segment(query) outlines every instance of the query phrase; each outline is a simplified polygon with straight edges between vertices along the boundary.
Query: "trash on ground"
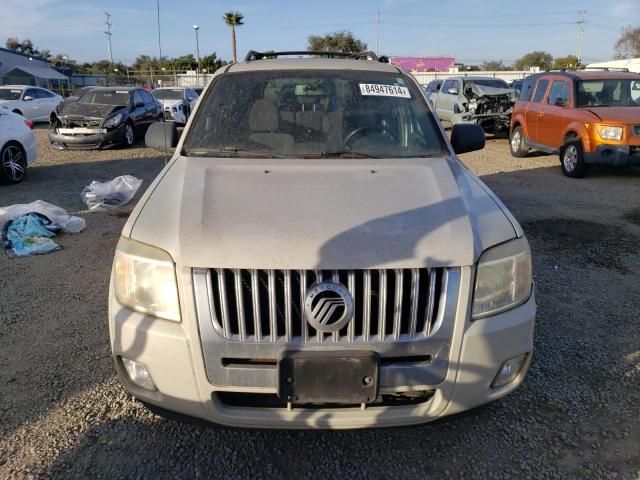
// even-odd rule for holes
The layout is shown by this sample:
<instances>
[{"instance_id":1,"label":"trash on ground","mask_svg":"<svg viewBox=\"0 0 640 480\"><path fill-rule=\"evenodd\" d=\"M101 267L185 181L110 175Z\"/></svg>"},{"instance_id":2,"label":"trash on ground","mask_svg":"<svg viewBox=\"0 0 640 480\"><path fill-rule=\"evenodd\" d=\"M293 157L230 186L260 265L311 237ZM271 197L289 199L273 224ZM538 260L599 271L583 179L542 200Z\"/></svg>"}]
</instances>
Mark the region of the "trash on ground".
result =
<instances>
[{"instance_id":1,"label":"trash on ground","mask_svg":"<svg viewBox=\"0 0 640 480\"><path fill-rule=\"evenodd\" d=\"M134 197L142 182L142 180L130 175L124 175L107 182L102 182L92 181L90 185L83 188L81 195L83 201L91 211L103 211L119 207L126 204Z\"/></svg>"},{"instance_id":2,"label":"trash on ground","mask_svg":"<svg viewBox=\"0 0 640 480\"><path fill-rule=\"evenodd\" d=\"M38 213L49 219L52 223L56 224L66 233L78 233L86 227L86 223L84 219L76 216L69 215L64 209L41 200L37 200L28 204L17 204L5 207L0 207L0 231L4 231L4 228L7 223L29 213Z\"/></svg>"},{"instance_id":3,"label":"trash on ground","mask_svg":"<svg viewBox=\"0 0 640 480\"><path fill-rule=\"evenodd\" d=\"M41 214L37 213L28 213L8 222L2 236L4 246L10 258L21 257L32 255L43 254L61 249L61 247L51 239L62 229L58 224L54 223L48 218Z\"/></svg>"}]
</instances>

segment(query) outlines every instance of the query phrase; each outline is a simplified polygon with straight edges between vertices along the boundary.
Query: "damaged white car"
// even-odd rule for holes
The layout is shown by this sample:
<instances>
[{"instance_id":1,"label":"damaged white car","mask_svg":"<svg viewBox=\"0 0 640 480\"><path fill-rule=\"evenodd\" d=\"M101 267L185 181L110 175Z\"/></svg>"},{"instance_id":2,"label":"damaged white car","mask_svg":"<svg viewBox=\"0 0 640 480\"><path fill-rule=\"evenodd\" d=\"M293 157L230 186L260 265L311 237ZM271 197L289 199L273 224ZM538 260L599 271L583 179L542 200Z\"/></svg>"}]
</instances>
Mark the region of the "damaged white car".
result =
<instances>
[{"instance_id":1,"label":"damaged white car","mask_svg":"<svg viewBox=\"0 0 640 480\"><path fill-rule=\"evenodd\" d=\"M446 80L438 92L433 92L430 98L439 118L448 121L454 125L460 123L475 123L481 125L486 132L493 133L508 130L511 114L516 98L514 92L504 80L491 77L453 77Z\"/></svg>"},{"instance_id":2,"label":"damaged white car","mask_svg":"<svg viewBox=\"0 0 640 480\"><path fill-rule=\"evenodd\" d=\"M189 88L175 87L170 88L159 88L155 89L151 92L155 99L161 103L163 108L165 121L173 121L180 124L186 124L190 114L198 99L198 94L193 90Z\"/></svg>"}]
</instances>

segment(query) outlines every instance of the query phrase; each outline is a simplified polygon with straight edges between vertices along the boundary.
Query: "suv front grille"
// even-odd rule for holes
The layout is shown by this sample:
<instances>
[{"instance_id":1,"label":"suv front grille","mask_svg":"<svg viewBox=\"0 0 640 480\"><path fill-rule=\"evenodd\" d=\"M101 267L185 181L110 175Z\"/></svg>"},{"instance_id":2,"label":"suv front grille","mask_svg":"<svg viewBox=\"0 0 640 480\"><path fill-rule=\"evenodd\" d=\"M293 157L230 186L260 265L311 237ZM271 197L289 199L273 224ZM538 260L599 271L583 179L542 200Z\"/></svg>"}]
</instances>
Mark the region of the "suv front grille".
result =
<instances>
[{"instance_id":1,"label":"suv front grille","mask_svg":"<svg viewBox=\"0 0 640 480\"><path fill-rule=\"evenodd\" d=\"M213 323L218 333L228 340L257 343L298 342L342 342L346 343L367 342L392 342L428 337L436 331L443 277L443 269L324 270L266 270L210 269L207 276L210 297L214 308ZM307 290L322 280L340 282L348 288L354 301L354 315L350 322L338 332L330 333L317 332L306 320L304 314L304 301Z\"/></svg>"}]
</instances>

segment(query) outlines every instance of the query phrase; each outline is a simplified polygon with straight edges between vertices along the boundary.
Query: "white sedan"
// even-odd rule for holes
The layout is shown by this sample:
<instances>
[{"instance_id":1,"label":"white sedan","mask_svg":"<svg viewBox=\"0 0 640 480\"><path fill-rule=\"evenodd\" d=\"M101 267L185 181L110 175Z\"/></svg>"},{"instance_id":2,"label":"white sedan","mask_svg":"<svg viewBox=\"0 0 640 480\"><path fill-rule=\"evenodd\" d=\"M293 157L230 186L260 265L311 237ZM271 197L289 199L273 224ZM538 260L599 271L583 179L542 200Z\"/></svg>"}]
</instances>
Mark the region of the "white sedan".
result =
<instances>
[{"instance_id":1,"label":"white sedan","mask_svg":"<svg viewBox=\"0 0 640 480\"><path fill-rule=\"evenodd\" d=\"M28 119L36 122L41 121L49 121L52 113L60 104L64 100L61 96L43 88L27 86L2 86L0 89L0 109L7 110L21 115Z\"/></svg>"},{"instance_id":2,"label":"white sedan","mask_svg":"<svg viewBox=\"0 0 640 480\"><path fill-rule=\"evenodd\" d=\"M21 182L24 178L26 174L27 166L37 159L37 141L35 136L31 129L33 125L32 121L28 120L17 114L1 109L0 110L0 183L9 184L15 184Z\"/></svg>"}]
</instances>

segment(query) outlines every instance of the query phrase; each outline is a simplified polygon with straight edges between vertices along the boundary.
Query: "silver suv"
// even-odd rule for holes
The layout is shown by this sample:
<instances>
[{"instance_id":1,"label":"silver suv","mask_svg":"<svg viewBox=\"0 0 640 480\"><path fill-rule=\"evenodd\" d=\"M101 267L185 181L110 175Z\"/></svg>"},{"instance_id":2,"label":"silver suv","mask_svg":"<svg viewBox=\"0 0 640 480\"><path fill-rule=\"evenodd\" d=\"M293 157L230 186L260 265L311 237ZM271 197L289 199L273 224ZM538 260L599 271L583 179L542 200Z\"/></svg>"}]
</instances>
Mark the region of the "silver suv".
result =
<instances>
[{"instance_id":1,"label":"silver suv","mask_svg":"<svg viewBox=\"0 0 640 480\"><path fill-rule=\"evenodd\" d=\"M112 350L119 377L128 391L152 407L231 426L275 428L350 428L413 424L432 420L490 402L514 390L523 380L531 358L535 315L530 250L520 226L494 194L456 158L456 154L484 147L484 135L479 125L455 125L449 141L414 78L370 53L354 59L347 55L307 52L306 58L285 58L287 54L250 52L246 61L220 69L205 90L178 142L174 123L154 123L146 135L147 146L175 153L140 201L125 226L115 254L109 301L109 322Z\"/></svg>"}]
</instances>

